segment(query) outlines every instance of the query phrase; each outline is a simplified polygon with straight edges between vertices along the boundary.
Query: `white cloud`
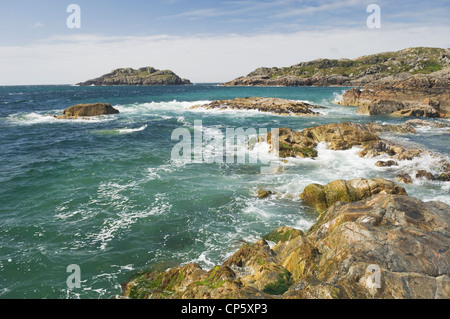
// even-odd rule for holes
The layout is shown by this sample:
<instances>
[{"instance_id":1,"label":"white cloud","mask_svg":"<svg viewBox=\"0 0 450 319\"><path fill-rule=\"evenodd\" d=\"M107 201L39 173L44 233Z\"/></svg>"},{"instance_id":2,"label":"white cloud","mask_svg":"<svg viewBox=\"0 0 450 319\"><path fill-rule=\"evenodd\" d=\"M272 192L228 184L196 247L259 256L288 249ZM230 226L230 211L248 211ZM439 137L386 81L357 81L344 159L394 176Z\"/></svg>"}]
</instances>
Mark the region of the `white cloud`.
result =
<instances>
[{"instance_id":1,"label":"white cloud","mask_svg":"<svg viewBox=\"0 0 450 319\"><path fill-rule=\"evenodd\" d=\"M337 1L329 1L325 3L321 3L320 5L316 6L308 6L306 5L299 8L284 12L277 15L277 17L283 17L302 16L308 14L313 14L318 12L322 12L324 11L330 13L337 9L344 8L352 7L356 6L365 8L361 0L341 0Z\"/></svg>"},{"instance_id":2,"label":"white cloud","mask_svg":"<svg viewBox=\"0 0 450 319\"><path fill-rule=\"evenodd\" d=\"M56 37L25 46L0 46L0 67L3 75L0 79L0 85L23 84L70 84L96 77L120 67L133 67L152 66L159 69L170 69L182 77L187 78L194 82L223 82L248 73L260 66L287 66L318 58L353 58L363 55L415 46L448 47L448 38L450 27L411 27L407 25L383 27L378 30L372 30L362 25L360 29L337 29L299 32L287 34L227 35L210 35L185 37L164 35L148 37L106 37L98 35L79 35L71 37Z\"/></svg>"},{"instance_id":3,"label":"white cloud","mask_svg":"<svg viewBox=\"0 0 450 319\"><path fill-rule=\"evenodd\" d=\"M33 26L35 28L40 28L46 26L44 24L40 22L36 22Z\"/></svg>"}]
</instances>

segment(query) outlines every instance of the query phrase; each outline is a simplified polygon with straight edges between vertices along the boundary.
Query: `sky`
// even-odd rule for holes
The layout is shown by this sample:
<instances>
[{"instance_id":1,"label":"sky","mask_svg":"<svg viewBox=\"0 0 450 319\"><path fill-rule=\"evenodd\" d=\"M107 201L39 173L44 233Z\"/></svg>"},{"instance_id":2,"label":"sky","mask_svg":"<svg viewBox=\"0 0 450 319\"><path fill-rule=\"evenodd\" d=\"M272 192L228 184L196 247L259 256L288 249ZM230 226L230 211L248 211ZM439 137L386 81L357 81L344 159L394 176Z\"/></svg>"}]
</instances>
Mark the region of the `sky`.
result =
<instances>
[{"instance_id":1,"label":"sky","mask_svg":"<svg viewBox=\"0 0 450 319\"><path fill-rule=\"evenodd\" d=\"M364 55L419 46L450 48L450 1L436 0L421 1L413 0L331 0L327 1L307 0L241 0L129 0L125 1L113 0L0 0L0 85L65 84L73 84L103 75L117 68L150 66L160 69L169 69L195 83L216 83L228 81L248 73L259 67L283 67L319 58L354 58ZM380 28L368 28L367 19L375 12L366 10L370 4L376 4L380 9ZM74 12L66 10L70 4L77 4L80 10L79 19L72 20ZM79 22L80 28L69 28L68 21Z\"/></svg>"}]
</instances>

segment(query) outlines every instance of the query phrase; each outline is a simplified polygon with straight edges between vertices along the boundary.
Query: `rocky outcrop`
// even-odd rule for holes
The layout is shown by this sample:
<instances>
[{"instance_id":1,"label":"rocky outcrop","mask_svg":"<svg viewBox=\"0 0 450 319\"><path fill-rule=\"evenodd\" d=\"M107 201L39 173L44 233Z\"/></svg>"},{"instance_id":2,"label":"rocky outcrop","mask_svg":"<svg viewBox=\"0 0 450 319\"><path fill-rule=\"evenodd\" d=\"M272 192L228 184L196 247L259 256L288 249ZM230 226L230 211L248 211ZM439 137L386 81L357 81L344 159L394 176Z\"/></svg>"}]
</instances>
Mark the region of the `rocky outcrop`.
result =
<instances>
[{"instance_id":1,"label":"rocky outcrop","mask_svg":"<svg viewBox=\"0 0 450 319\"><path fill-rule=\"evenodd\" d=\"M222 264L205 271L197 264L190 264L165 271L142 272L123 286L123 298L221 299L230 298L253 299L262 298L335 299L388 298L411 299L450 298L450 234L449 230L450 206L439 202L425 202L403 195L378 194L361 201L346 203L338 201L322 213L318 221L306 232L288 227L280 227L254 244L245 244L231 257ZM274 244L271 250L268 241Z\"/></svg>"},{"instance_id":2,"label":"rocky outcrop","mask_svg":"<svg viewBox=\"0 0 450 319\"><path fill-rule=\"evenodd\" d=\"M416 119L413 119L406 121L405 124L410 125L414 127L425 127L444 128L450 128L450 123L441 122L430 120Z\"/></svg>"},{"instance_id":3,"label":"rocky outcrop","mask_svg":"<svg viewBox=\"0 0 450 319\"><path fill-rule=\"evenodd\" d=\"M66 119L87 118L97 116L114 114L118 114L119 112L117 109L113 108L110 104L106 103L95 103L93 104L80 104L72 106L63 111L63 115L59 116L56 116L56 118L61 119Z\"/></svg>"},{"instance_id":4,"label":"rocky outcrop","mask_svg":"<svg viewBox=\"0 0 450 319\"><path fill-rule=\"evenodd\" d=\"M317 157L318 153L315 147L317 146L317 142L313 139L307 136L301 132L287 128L278 128L278 139L277 143L274 147L278 147L278 156L282 158L293 157L299 157L308 158ZM271 147L271 152L274 146L273 143L272 131L258 137L257 142L267 142Z\"/></svg>"},{"instance_id":5,"label":"rocky outcrop","mask_svg":"<svg viewBox=\"0 0 450 319\"><path fill-rule=\"evenodd\" d=\"M189 85L193 84L189 80L181 78L173 72L169 70L158 70L152 67L144 67L139 69L125 68L117 69L98 78L79 83L76 85L85 86L101 86L124 85L150 86L161 85Z\"/></svg>"},{"instance_id":6,"label":"rocky outcrop","mask_svg":"<svg viewBox=\"0 0 450 319\"><path fill-rule=\"evenodd\" d=\"M320 212L324 211L335 203L339 201L350 203L364 199L377 194L388 194L407 195L405 189L390 181L380 178L368 179L357 178L349 181L341 180L334 181L326 185L314 184L308 185L300 195L300 198L305 202L313 207Z\"/></svg>"},{"instance_id":7,"label":"rocky outcrop","mask_svg":"<svg viewBox=\"0 0 450 319\"><path fill-rule=\"evenodd\" d=\"M382 154L382 153L399 154L398 158L403 158L401 155L409 150L388 141L381 140L377 134L385 132L408 133L417 133L413 126L409 124L395 125L381 125L377 123L369 123L361 124L348 122L350 123L346 123L328 124L309 128L299 131L293 130L289 128L279 128L278 135L278 154L280 158L294 157L313 158L318 156L317 147L318 143L325 142L331 150L345 150L350 149L355 146L361 146L365 149L361 152L361 156L375 156ZM273 147L272 132L268 133L258 137L257 142L266 142ZM379 147L379 143L384 143L384 148ZM403 157L410 157L409 153ZM377 155L375 155L375 150L378 150Z\"/></svg>"},{"instance_id":8,"label":"rocky outcrop","mask_svg":"<svg viewBox=\"0 0 450 319\"><path fill-rule=\"evenodd\" d=\"M344 150L352 148L353 146L365 144L371 142L379 141L379 137L366 128L364 125L355 123L341 123L337 124L330 124L304 129L301 133L317 142L325 142L331 150Z\"/></svg>"},{"instance_id":9,"label":"rocky outcrop","mask_svg":"<svg viewBox=\"0 0 450 319\"><path fill-rule=\"evenodd\" d=\"M449 206L443 203L435 202L424 203L417 199L402 195L376 195L365 200L347 204L338 202L329 208L320 219L305 235L285 243L279 243L272 249L283 261L282 265L291 272L294 283L283 296L293 298L446 298L450 297L449 234Z\"/></svg>"},{"instance_id":10,"label":"rocky outcrop","mask_svg":"<svg viewBox=\"0 0 450 319\"><path fill-rule=\"evenodd\" d=\"M429 74L420 74L412 76L402 80L393 80L386 83L378 84L369 84L362 90L358 88L354 88L349 90L344 93L340 105L358 106L357 113L372 115L387 114L398 116L435 117L446 117L450 110L450 67L443 70Z\"/></svg>"},{"instance_id":11,"label":"rocky outcrop","mask_svg":"<svg viewBox=\"0 0 450 319\"><path fill-rule=\"evenodd\" d=\"M358 155L362 157L375 157L381 155L387 155L397 160L409 160L423 153L420 149L412 148L407 148L387 140L381 138L376 134L384 132L416 133L416 130L410 124L396 125L380 125L376 123L358 124L360 123L347 123L329 124L305 129L300 132L301 135L311 139L317 143L325 142L330 149L335 150L346 150L358 146L362 148Z\"/></svg>"},{"instance_id":12,"label":"rocky outcrop","mask_svg":"<svg viewBox=\"0 0 450 319\"><path fill-rule=\"evenodd\" d=\"M393 52L386 52L360 57L356 59L319 59L307 62L303 62L293 66L280 68L275 67L269 68L265 67L259 68L245 76L240 77L224 84L228 86L344 86L349 87L366 85L370 83L385 83L394 80L410 78L413 74L429 74L442 69L450 65L450 49L415 47Z\"/></svg>"},{"instance_id":13,"label":"rocky outcrop","mask_svg":"<svg viewBox=\"0 0 450 319\"><path fill-rule=\"evenodd\" d=\"M217 100L208 104L191 106L191 109L203 108L209 110L209 109L226 110L232 109L233 110L257 110L263 112L267 112L279 115L292 116L311 116L318 115L320 114L311 110L312 109L322 108L322 107L303 102L288 100L277 98L251 97L245 98L237 98L230 100Z\"/></svg>"}]
</instances>

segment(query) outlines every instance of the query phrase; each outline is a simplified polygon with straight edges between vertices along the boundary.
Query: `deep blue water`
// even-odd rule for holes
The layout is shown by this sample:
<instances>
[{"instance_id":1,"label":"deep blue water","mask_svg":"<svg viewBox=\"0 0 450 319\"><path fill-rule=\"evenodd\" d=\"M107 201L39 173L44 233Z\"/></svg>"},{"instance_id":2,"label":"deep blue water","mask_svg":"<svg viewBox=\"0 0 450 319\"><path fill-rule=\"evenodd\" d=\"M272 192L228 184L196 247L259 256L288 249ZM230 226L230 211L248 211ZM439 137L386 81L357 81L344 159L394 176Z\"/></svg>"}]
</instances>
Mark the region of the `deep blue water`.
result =
<instances>
[{"instance_id":1,"label":"deep blue water","mask_svg":"<svg viewBox=\"0 0 450 319\"><path fill-rule=\"evenodd\" d=\"M402 119L357 115L354 108L335 105L333 101L343 93L344 88L223 87L209 84L189 86L147 87L105 87L37 86L0 87L0 298L110 298L121 293L120 285L140 270L152 268L162 269L193 261L206 268L222 262L239 248L243 241L252 242L279 226L292 226L305 230L315 222L317 215L309 208L303 206L298 196L305 186L313 182L326 183L339 178L370 177L394 178L396 174L422 168L434 171L438 157L428 156L391 168L378 168L373 164L379 159L360 159L356 150L333 152L320 145L318 160L294 159L282 164L280 171L269 175L261 174L262 163L196 163L171 160L171 151L179 141L170 139L174 130L184 128L194 133L194 120L202 120L203 132L213 136L225 132L227 128L264 129L279 127L303 128L322 124L351 121L358 122L401 123ZM265 96L307 101L324 106L321 117L285 117L257 112L189 110L190 106L202 102L248 96ZM450 154L449 132L445 129L423 128L416 134L388 136L399 142L416 144L446 157ZM57 120L53 117L72 104L106 102L120 110L120 114L87 120ZM439 200L449 203L449 182L429 182L415 180L413 185L403 185L410 195L426 200ZM76 263L81 269L81 289L68 290L66 267ZM273 189L278 195L262 200L256 200L257 188ZM202 150L211 146L205 141Z\"/></svg>"}]
</instances>

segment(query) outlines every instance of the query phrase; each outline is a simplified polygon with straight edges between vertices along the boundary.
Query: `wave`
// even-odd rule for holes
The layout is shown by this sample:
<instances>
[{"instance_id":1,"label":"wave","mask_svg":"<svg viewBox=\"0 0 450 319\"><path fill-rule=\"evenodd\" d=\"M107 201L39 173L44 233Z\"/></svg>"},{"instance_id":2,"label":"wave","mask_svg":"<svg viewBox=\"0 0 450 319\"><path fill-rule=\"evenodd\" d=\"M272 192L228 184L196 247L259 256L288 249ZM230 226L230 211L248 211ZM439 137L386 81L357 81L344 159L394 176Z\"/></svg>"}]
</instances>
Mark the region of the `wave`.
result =
<instances>
[{"instance_id":1,"label":"wave","mask_svg":"<svg viewBox=\"0 0 450 319\"><path fill-rule=\"evenodd\" d=\"M110 121L114 119L113 117L92 117L88 119L84 118L74 119L56 119L53 115L37 113L35 111L30 113L18 113L9 115L6 119L6 121L12 124L17 125L32 125L48 123L97 123Z\"/></svg>"},{"instance_id":2,"label":"wave","mask_svg":"<svg viewBox=\"0 0 450 319\"><path fill-rule=\"evenodd\" d=\"M139 103L124 105L115 105L114 107L120 111L121 113L133 115L152 115L156 113L148 113L155 111L182 111L189 110L192 106L200 104L206 104L212 101L180 101L174 100L169 102L155 102ZM155 114L158 115L158 113Z\"/></svg>"},{"instance_id":3,"label":"wave","mask_svg":"<svg viewBox=\"0 0 450 319\"><path fill-rule=\"evenodd\" d=\"M147 127L147 125L143 125L145 126L142 126L138 128L131 129L127 128L117 129L118 132L122 134L126 134L136 132L144 131Z\"/></svg>"}]
</instances>

